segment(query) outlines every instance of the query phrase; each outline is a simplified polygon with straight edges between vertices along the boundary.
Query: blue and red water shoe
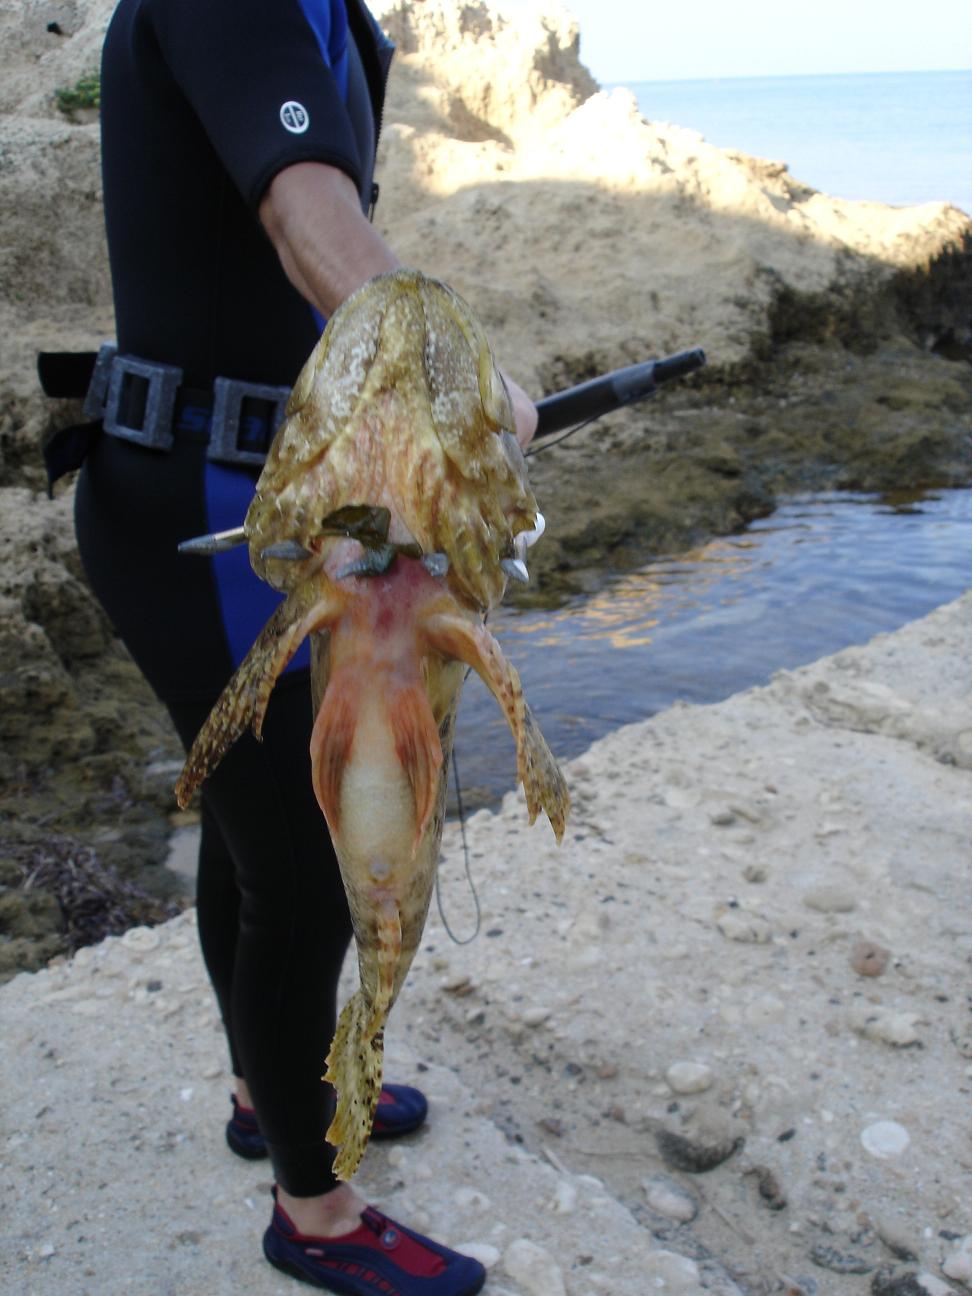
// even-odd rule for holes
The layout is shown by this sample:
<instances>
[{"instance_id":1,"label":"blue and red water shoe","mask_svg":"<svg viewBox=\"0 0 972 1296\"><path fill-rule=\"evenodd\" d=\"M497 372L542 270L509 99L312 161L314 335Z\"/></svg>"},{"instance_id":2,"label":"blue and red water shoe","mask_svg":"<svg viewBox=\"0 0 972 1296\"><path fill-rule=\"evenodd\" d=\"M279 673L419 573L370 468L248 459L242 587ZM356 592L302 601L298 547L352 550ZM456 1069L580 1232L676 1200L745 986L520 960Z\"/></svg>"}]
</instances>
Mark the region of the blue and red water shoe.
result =
<instances>
[{"instance_id":1,"label":"blue and red water shoe","mask_svg":"<svg viewBox=\"0 0 972 1296\"><path fill-rule=\"evenodd\" d=\"M428 1111L427 1099L420 1090L406 1085L387 1084L382 1087L372 1129L372 1137L376 1139L399 1137L416 1129L425 1121ZM226 1127L226 1140L232 1151L242 1158L253 1160L267 1157L267 1148L254 1111L241 1105L232 1094L233 1115Z\"/></svg>"},{"instance_id":2,"label":"blue and red water shoe","mask_svg":"<svg viewBox=\"0 0 972 1296\"><path fill-rule=\"evenodd\" d=\"M255 1111L240 1104L236 1096L232 1093L233 1115L226 1127L226 1141L231 1150L239 1156L251 1160L262 1159L268 1155L266 1144L258 1124Z\"/></svg>"},{"instance_id":3,"label":"blue and red water shoe","mask_svg":"<svg viewBox=\"0 0 972 1296\"><path fill-rule=\"evenodd\" d=\"M362 1212L360 1225L350 1233L334 1238L303 1235L276 1200L276 1189L272 1221L264 1236L264 1252L268 1261L278 1269L302 1281L345 1296L473 1296L481 1290L487 1276L480 1262L444 1247L400 1225L369 1206Z\"/></svg>"}]
</instances>

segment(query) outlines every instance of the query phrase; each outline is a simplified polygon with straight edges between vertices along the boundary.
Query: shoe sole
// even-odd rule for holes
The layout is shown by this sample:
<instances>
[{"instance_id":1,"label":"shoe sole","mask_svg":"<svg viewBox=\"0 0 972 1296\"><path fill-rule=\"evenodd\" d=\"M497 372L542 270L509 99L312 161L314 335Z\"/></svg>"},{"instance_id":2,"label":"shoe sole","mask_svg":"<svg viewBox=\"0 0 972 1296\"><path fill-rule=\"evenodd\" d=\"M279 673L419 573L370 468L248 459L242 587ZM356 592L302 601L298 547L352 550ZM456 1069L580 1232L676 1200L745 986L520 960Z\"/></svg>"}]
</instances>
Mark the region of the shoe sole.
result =
<instances>
[{"instance_id":1,"label":"shoe sole","mask_svg":"<svg viewBox=\"0 0 972 1296\"><path fill-rule=\"evenodd\" d=\"M407 1124L403 1124L393 1127L386 1127L380 1130L372 1129L371 1139L379 1140L391 1139L405 1135L418 1129L427 1121L424 1113L421 1117Z\"/></svg>"},{"instance_id":2,"label":"shoe sole","mask_svg":"<svg viewBox=\"0 0 972 1296\"><path fill-rule=\"evenodd\" d=\"M264 1254L267 1261L278 1270L299 1281L322 1290L330 1291L338 1296L359 1296L360 1288L348 1286L339 1279L335 1279L341 1285L327 1285L308 1276L300 1266L288 1260L272 1257L264 1246ZM474 1296L482 1290L487 1276L483 1274L473 1285L453 1294L453 1296Z\"/></svg>"},{"instance_id":3,"label":"shoe sole","mask_svg":"<svg viewBox=\"0 0 972 1296\"><path fill-rule=\"evenodd\" d=\"M261 1148L252 1148L242 1143L236 1143L228 1127L225 1133L227 1145L234 1154L244 1159L252 1161L264 1159L269 1155L265 1145Z\"/></svg>"},{"instance_id":4,"label":"shoe sole","mask_svg":"<svg viewBox=\"0 0 972 1296\"><path fill-rule=\"evenodd\" d=\"M343 1288L327 1287L311 1278L297 1265L285 1260L273 1258L264 1251L265 1257L270 1264L278 1270L297 1280L324 1290L329 1290L340 1294ZM342 1292L347 1293L352 1289L344 1287Z\"/></svg>"}]
</instances>

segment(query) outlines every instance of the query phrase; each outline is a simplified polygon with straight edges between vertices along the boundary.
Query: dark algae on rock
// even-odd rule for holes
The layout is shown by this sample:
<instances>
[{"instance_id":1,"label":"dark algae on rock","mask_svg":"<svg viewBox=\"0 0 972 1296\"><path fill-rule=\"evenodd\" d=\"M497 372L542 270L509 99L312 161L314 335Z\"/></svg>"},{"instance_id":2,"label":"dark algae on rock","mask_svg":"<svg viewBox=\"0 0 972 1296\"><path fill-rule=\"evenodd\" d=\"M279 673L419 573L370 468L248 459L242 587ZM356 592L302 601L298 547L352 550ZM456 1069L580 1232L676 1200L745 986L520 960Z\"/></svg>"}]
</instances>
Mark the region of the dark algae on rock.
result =
<instances>
[{"instance_id":1,"label":"dark algae on rock","mask_svg":"<svg viewBox=\"0 0 972 1296\"><path fill-rule=\"evenodd\" d=\"M18 971L38 968L55 955L69 954L86 945L95 944L110 935L120 935L133 926L163 922L179 913L181 906L173 901L163 901L132 881L124 881L116 869L102 861L94 849L69 838L54 837L32 847L21 844L10 848L0 863L0 937L0 981Z\"/></svg>"}]
</instances>

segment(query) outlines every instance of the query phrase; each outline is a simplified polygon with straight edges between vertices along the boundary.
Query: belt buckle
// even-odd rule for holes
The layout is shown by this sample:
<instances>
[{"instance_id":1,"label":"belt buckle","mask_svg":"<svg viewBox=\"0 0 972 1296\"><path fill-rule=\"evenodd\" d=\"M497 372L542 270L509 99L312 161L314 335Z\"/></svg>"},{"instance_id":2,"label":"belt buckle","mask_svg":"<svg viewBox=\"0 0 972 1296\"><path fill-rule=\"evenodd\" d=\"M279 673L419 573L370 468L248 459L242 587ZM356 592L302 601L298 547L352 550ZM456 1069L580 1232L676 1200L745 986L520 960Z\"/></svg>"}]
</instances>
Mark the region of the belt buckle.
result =
<instances>
[{"instance_id":1,"label":"belt buckle","mask_svg":"<svg viewBox=\"0 0 972 1296\"><path fill-rule=\"evenodd\" d=\"M243 412L243 401L249 398L274 405L271 432L271 438L283 420L285 404L290 394L290 388L270 386L219 377L213 382L214 400L207 459L226 464L262 466L265 461L265 453L243 449L238 444Z\"/></svg>"},{"instance_id":2,"label":"belt buckle","mask_svg":"<svg viewBox=\"0 0 972 1296\"><path fill-rule=\"evenodd\" d=\"M104 431L147 448L169 451L174 443L172 424L176 395L182 380L182 370L178 367L115 354L110 360L110 376L104 410ZM143 379L148 384L141 426L133 426L119 422L119 411L126 377Z\"/></svg>"},{"instance_id":3,"label":"belt buckle","mask_svg":"<svg viewBox=\"0 0 972 1296\"><path fill-rule=\"evenodd\" d=\"M106 342L100 346L82 407L83 415L92 420L102 418L105 409L112 364L118 350L114 343Z\"/></svg>"}]
</instances>

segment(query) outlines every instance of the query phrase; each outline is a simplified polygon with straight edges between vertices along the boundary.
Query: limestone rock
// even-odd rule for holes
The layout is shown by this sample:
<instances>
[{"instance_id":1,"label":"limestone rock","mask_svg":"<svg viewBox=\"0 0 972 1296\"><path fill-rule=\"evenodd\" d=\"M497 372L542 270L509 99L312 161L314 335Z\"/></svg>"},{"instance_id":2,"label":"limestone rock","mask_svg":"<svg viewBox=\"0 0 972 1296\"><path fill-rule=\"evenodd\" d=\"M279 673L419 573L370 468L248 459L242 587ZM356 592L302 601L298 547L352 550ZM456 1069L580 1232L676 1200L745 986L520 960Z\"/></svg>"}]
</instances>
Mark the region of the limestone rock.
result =
<instances>
[{"instance_id":1,"label":"limestone rock","mask_svg":"<svg viewBox=\"0 0 972 1296\"><path fill-rule=\"evenodd\" d=\"M959 1280L967 1286L972 1287L972 1235L967 1235L958 1244L955 1249L945 1260L942 1267L946 1276Z\"/></svg>"},{"instance_id":2,"label":"limestone rock","mask_svg":"<svg viewBox=\"0 0 972 1296\"><path fill-rule=\"evenodd\" d=\"M921 1020L920 1014L908 1011L897 1011L878 1005L861 1004L855 1006L850 1015L851 1026L856 1032L873 1041L885 1043L900 1048L916 1044L919 1040L917 1026Z\"/></svg>"},{"instance_id":3,"label":"limestone rock","mask_svg":"<svg viewBox=\"0 0 972 1296\"><path fill-rule=\"evenodd\" d=\"M821 885L809 889L802 895L803 903L808 907L823 913L844 913L852 911L856 906L857 901L853 894L845 888L837 885Z\"/></svg>"},{"instance_id":4,"label":"limestone rock","mask_svg":"<svg viewBox=\"0 0 972 1296\"><path fill-rule=\"evenodd\" d=\"M742 943L766 944L772 940L772 927L766 919L759 915L748 912L740 908L726 908L719 913L716 920L718 928L727 939Z\"/></svg>"},{"instance_id":5,"label":"limestone rock","mask_svg":"<svg viewBox=\"0 0 972 1296\"><path fill-rule=\"evenodd\" d=\"M669 1219L682 1223L691 1222L698 1213L698 1204L692 1194L668 1177L655 1175L641 1183L649 1206L653 1211Z\"/></svg>"},{"instance_id":6,"label":"limestone rock","mask_svg":"<svg viewBox=\"0 0 972 1296\"><path fill-rule=\"evenodd\" d=\"M503 1255L503 1267L509 1275L522 1289L524 1296L566 1296L563 1273L547 1250L527 1239L521 1238L512 1242Z\"/></svg>"},{"instance_id":7,"label":"limestone rock","mask_svg":"<svg viewBox=\"0 0 972 1296\"><path fill-rule=\"evenodd\" d=\"M860 940L854 944L851 954L851 965L858 975L866 977L876 977L882 975L886 969L890 956L890 951L874 941Z\"/></svg>"},{"instance_id":8,"label":"limestone rock","mask_svg":"<svg viewBox=\"0 0 972 1296\"><path fill-rule=\"evenodd\" d=\"M698 1265L688 1257L666 1250L648 1252L644 1259L644 1269L647 1290L651 1290L656 1288L664 1292L666 1296L700 1296L702 1289L700 1283L701 1275Z\"/></svg>"},{"instance_id":9,"label":"limestone rock","mask_svg":"<svg viewBox=\"0 0 972 1296\"><path fill-rule=\"evenodd\" d=\"M870 1154L880 1159L891 1159L903 1155L911 1141L907 1130L900 1123L889 1120L882 1120L867 1126L861 1133L861 1143Z\"/></svg>"},{"instance_id":10,"label":"limestone rock","mask_svg":"<svg viewBox=\"0 0 972 1296\"><path fill-rule=\"evenodd\" d=\"M665 1074L665 1078L669 1086L677 1093L686 1095L702 1092L711 1087L714 1079L714 1072L707 1064L688 1061L681 1061L671 1064Z\"/></svg>"}]
</instances>

